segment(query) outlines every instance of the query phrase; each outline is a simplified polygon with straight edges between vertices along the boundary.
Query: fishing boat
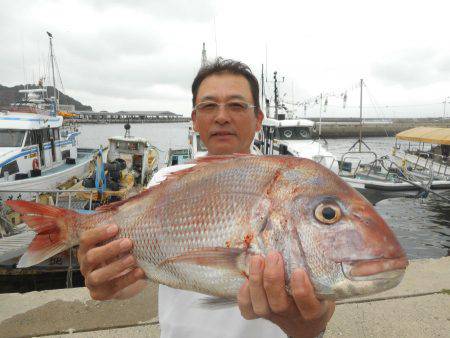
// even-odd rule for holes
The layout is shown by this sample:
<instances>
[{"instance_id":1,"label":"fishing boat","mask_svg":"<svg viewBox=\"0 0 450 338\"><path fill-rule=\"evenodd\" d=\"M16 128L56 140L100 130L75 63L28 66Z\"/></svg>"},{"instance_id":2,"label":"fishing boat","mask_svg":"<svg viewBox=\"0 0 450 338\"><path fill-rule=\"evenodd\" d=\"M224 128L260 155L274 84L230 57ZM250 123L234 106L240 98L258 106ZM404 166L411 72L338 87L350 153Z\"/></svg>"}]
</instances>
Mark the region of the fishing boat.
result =
<instances>
[{"instance_id":1,"label":"fishing boat","mask_svg":"<svg viewBox=\"0 0 450 338\"><path fill-rule=\"evenodd\" d=\"M287 107L279 102L277 72L274 72L274 87L273 104L271 105L269 99L265 99L265 117L262 123L262 130L256 134L254 143L264 155L288 155L306 158L313 160L323 165L328 168L337 170L337 162L333 154L328 151L326 145L326 140L317 135L315 122L305 119L295 118L293 112L288 110Z\"/></svg>"},{"instance_id":2,"label":"fishing boat","mask_svg":"<svg viewBox=\"0 0 450 338\"><path fill-rule=\"evenodd\" d=\"M41 79L37 88L20 90L24 97L14 103L8 108L0 112L0 201L13 198L29 199L31 195L24 193L13 193L14 190L37 190L54 189L59 185L72 177L83 177L86 173L95 149L84 149L78 147L79 130L74 126L67 126L63 124L63 117L58 115L60 107L53 82L54 96L47 98L47 90ZM52 35L48 32L50 40L50 51L52 70L54 66L53 54Z\"/></svg>"},{"instance_id":3,"label":"fishing boat","mask_svg":"<svg viewBox=\"0 0 450 338\"><path fill-rule=\"evenodd\" d=\"M76 130L67 130L62 127L63 121L62 117L28 113L1 112L0 117L0 200L20 197L19 195L7 192L13 190L53 189L73 176L81 177L86 173L93 154L93 149L86 149L78 148L77 139L80 133ZM29 198L22 194L21 199Z\"/></svg>"},{"instance_id":4,"label":"fishing boat","mask_svg":"<svg viewBox=\"0 0 450 338\"><path fill-rule=\"evenodd\" d=\"M450 183L448 163L444 163L442 155L427 153L424 165L419 164L420 157L426 153L422 151L411 150L407 153L402 153L396 144L393 151L393 155L387 154L379 157L363 140L362 133L362 100L364 81L360 79L360 117L359 138L341 158L338 162L339 166L338 173L342 178L361 193L374 204L384 199L400 197L427 197L430 192L441 198L445 198L434 190L450 189ZM415 129L397 134L396 140L421 141L423 150L423 143L441 142L445 146L446 142L450 142L450 132L444 132L440 129L450 129L446 128L413 128ZM429 158L440 159L437 163Z\"/></svg>"},{"instance_id":5,"label":"fishing boat","mask_svg":"<svg viewBox=\"0 0 450 338\"><path fill-rule=\"evenodd\" d=\"M432 187L437 188L450 188L450 152L450 128L422 127L417 127L396 134L396 142L392 151L392 155L403 167L407 167L416 172L420 172L424 174L433 176L433 180ZM409 144L402 143L400 141L407 141Z\"/></svg>"},{"instance_id":6,"label":"fishing boat","mask_svg":"<svg viewBox=\"0 0 450 338\"><path fill-rule=\"evenodd\" d=\"M127 122L125 126L125 136L116 136L108 138L106 161L102 149L100 149L96 157L96 165L94 170L82 181L71 187L71 189L86 189L76 194L87 202L85 209L94 209L99 206L127 198L139 192L147 185L154 173L158 171L159 159L159 152L147 139L140 137L135 137L130 135L130 126Z\"/></svg>"},{"instance_id":7,"label":"fishing boat","mask_svg":"<svg viewBox=\"0 0 450 338\"><path fill-rule=\"evenodd\" d=\"M55 81L53 79L53 96L49 96L49 91L41 78L37 86L20 90L21 98L10 106L0 111L0 281L4 280L17 286L28 283L34 284L37 289L44 272L51 271L65 277L70 275L70 285L72 278L72 272L77 266L72 250L60 254L27 271L14 268L18 258L23 253L35 234L22 223L20 216L4 206L3 201L11 199L35 200L36 202L64 207L77 208L75 195L77 191L60 190L63 185L69 186L86 176L93 166L93 159L96 149L79 148L78 143L80 132L76 125L64 124L64 117L73 116L74 106L60 105ZM49 50L51 70L54 76L55 64L52 41L53 37L51 33L47 33L50 39ZM53 275L46 281L58 279Z\"/></svg>"}]
</instances>

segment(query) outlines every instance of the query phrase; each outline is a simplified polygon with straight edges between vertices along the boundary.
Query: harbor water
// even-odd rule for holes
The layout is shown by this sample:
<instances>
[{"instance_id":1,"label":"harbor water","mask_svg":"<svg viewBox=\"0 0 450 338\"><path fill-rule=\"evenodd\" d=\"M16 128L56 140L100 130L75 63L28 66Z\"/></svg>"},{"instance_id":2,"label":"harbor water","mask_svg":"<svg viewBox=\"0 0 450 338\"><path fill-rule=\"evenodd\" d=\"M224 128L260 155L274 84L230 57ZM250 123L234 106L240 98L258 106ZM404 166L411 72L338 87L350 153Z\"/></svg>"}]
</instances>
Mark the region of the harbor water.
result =
<instances>
[{"instance_id":1,"label":"harbor water","mask_svg":"<svg viewBox=\"0 0 450 338\"><path fill-rule=\"evenodd\" d=\"M434 258L446 256L450 256L450 205L431 195L425 200L418 199L399 198L384 200L377 204L376 208L392 228L406 251L410 259L427 258ZM160 167L164 163L168 148L187 147L187 134L190 123L160 123L156 124L131 124L131 135L145 137L160 150ZM85 124L80 126L82 135L79 139L79 146L84 147L95 147L101 144L106 146L108 137L124 134L123 124ZM364 138L365 143L380 156L390 153L395 140L391 137ZM339 158L354 144L355 139L328 139L328 149ZM450 199L450 190L442 194Z\"/></svg>"}]
</instances>

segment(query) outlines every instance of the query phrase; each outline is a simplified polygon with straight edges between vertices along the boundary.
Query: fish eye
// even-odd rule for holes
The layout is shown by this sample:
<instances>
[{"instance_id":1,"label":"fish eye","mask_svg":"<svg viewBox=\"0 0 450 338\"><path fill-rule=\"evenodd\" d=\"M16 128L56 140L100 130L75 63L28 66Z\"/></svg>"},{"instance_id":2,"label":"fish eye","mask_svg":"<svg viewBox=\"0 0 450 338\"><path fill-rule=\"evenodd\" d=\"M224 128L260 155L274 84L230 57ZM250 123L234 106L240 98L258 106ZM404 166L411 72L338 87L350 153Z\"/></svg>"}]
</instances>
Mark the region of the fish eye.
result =
<instances>
[{"instance_id":1,"label":"fish eye","mask_svg":"<svg viewBox=\"0 0 450 338\"><path fill-rule=\"evenodd\" d=\"M318 221L325 224L333 224L340 220L341 218L341 211L339 207L335 205L331 204L320 203L316 208L315 211L315 216Z\"/></svg>"}]
</instances>

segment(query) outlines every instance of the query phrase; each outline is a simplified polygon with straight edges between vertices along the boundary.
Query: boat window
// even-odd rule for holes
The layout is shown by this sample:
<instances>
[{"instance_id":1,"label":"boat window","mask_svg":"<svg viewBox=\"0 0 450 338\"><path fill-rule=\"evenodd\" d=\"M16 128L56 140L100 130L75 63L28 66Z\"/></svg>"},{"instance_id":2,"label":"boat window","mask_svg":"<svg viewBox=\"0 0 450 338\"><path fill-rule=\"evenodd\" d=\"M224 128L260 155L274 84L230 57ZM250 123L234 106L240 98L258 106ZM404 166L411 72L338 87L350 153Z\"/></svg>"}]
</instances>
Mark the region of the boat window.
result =
<instances>
[{"instance_id":1,"label":"boat window","mask_svg":"<svg viewBox=\"0 0 450 338\"><path fill-rule=\"evenodd\" d=\"M196 135L197 141L197 151L207 151L207 148L206 147L200 138L200 135L198 134Z\"/></svg>"},{"instance_id":2,"label":"boat window","mask_svg":"<svg viewBox=\"0 0 450 338\"><path fill-rule=\"evenodd\" d=\"M44 129L40 130L42 134L42 139L44 143L50 141L50 129L48 128L46 129Z\"/></svg>"},{"instance_id":3,"label":"boat window","mask_svg":"<svg viewBox=\"0 0 450 338\"><path fill-rule=\"evenodd\" d=\"M31 145L35 145L39 143L40 137L41 136L39 132L39 130L31 130L30 132L29 130L30 138Z\"/></svg>"},{"instance_id":4,"label":"boat window","mask_svg":"<svg viewBox=\"0 0 450 338\"><path fill-rule=\"evenodd\" d=\"M23 141L26 131L24 130L2 129L0 129L0 147L21 147L23 143Z\"/></svg>"},{"instance_id":5,"label":"boat window","mask_svg":"<svg viewBox=\"0 0 450 338\"><path fill-rule=\"evenodd\" d=\"M60 139L59 130L58 128L52 128L53 138L54 140L58 140Z\"/></svg>"},{"instance_id":6,"label":"boat window","mask_svg":"<svg viewBox=\"0 0 450 338\"><path fill-rule=\"evenodd\" d=\"M293 140L310 139L311 137L309 128L305 127L280 127L276 129L276 138L284 140Z\"/></svg>"},{"instance_id":7,"label":"boat window","mask_svg":"<svg viewBox=\"0 0 450 338\"><path fill-rule=\"evenodd\" d=\"M19 169L16 161L13 161L9 163L2 167L0 174L0 178L4 177L5 172L8 172L10 176L11 175L16 173L19 172Z\"/></svg>"}]
</instances>

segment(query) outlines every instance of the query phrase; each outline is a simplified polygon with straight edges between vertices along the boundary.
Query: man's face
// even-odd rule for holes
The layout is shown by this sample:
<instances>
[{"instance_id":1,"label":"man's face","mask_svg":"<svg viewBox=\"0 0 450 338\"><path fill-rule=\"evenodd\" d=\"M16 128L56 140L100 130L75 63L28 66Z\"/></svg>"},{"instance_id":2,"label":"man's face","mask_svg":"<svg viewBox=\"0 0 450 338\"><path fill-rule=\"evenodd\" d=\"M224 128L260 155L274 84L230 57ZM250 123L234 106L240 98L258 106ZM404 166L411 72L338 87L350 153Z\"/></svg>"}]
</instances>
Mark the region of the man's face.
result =
<instances>
[{"instance_id":1,"label":"man's face","mask_svg":"<svg viewBox=\"0 0 450 338\"><path fill-rule=\"evenodd\" d=\"M255 132L260 130L263 118L262 112L258 110L258 116L255 115L254 108L249 108L245 113L237 114L229 111L222 105L216 114L204 114L200 112L192 111L192 118L194 130L198 132L210 155L218 155L238 153L249 153L251 144L254 138ZM207 101L222 104L233 101L244 101L254 106L254 104L249 83L244 76L226 73L212 75L204 79L201 83L197 93L196 104Z\"/></svg>"}]
</instances>

